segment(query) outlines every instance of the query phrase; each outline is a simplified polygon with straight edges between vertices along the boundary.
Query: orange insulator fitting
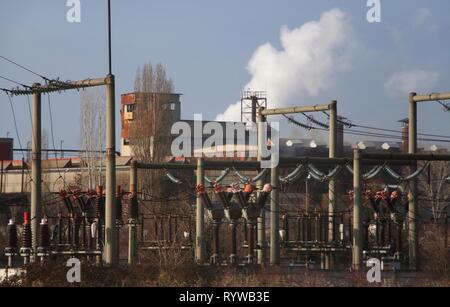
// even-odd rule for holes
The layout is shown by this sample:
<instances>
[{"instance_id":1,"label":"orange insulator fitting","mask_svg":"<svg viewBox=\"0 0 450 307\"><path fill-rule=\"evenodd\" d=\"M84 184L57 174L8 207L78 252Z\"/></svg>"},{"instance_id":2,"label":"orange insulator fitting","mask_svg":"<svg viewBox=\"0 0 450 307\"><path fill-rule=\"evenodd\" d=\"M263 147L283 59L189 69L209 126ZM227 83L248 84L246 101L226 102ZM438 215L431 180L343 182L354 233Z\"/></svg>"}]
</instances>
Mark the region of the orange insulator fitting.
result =
<instances>
[{"instance_id":1,"label":"orange insulator fitting","mask_svg":"<svg viewBox=\"0 0 450 307\"><path fill-rule=\"evenodd\" d=\"M24 225L25 225L29 224L30 220L30 217L29 212L25 211L24 214Z\"/></svg>"},{"instance_id":2,"label":"orange insulator fitting","mask_svg":"<svg viewBox=\"0 0 450 307\"><path fill-rule=\"evenodd\" d=\"M391 199L396 199L400 196L399 195L397 191L393 191L391 194Z\"/></svg>"},{"instance_id":3,"label":"orange insulator fitting","mask_svg":"<svg viewBox=\"0 0 450 307\"><path fill-rule=\"evenodd\" d=\"M204 185L202 184L198 184L196 187L196 191L198 194L202 194L206 193L206 190Z\"/></svg>"},{"instance_id":4,"label":"orange insulator fitting","mask_svg":"<svg viewBox=\"0 0 450 307\"><path fill-rule=\"evenodd\" d=\"M223 190L221 184L217 183L215 184L214 185L214 191L216 194L222 192Z\"/></svg>"},{"instance_id":5,"label":"orange insulator fitting","mask_svg":"<svg viewBox=\"0 0 450 307\"><path fill-rule=\"evenodd\" d=\"M254 191L255 187L251 184L245 184L244 189L244 193L252 193Z\"/></svg>"},{"instance_id":6,"label":"orange insulator fitting","mask_svg":"<svg viewBox=\"0 0 450 307\"><path fill-rule=\"evenodd\" d=\"M103 186L97 186L96 189L96 193L99 197L100 196L103 194Z\"/></svg>"}]
</instances>

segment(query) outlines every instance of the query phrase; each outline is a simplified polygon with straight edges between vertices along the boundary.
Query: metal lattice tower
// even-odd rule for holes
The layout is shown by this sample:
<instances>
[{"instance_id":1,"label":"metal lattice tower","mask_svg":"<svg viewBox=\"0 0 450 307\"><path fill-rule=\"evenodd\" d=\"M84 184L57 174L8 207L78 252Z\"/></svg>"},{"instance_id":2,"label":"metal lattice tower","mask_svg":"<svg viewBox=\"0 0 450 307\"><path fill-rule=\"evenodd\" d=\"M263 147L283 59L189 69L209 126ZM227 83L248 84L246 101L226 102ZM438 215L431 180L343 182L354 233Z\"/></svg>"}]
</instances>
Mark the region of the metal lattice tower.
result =
<instances>
[{"instance_id":1,"label":"metal lattice tower","mask_svg":"<svg viewBox=\"0 0 450 307\"><path fill-rule=\"evenodd\" d=\"M247 123L252 122L256 122L257 110L261 107L267 108L267 96L266 92L260 91L243 91L241 98L241 121Z\"/></svg>"}]
</instances>

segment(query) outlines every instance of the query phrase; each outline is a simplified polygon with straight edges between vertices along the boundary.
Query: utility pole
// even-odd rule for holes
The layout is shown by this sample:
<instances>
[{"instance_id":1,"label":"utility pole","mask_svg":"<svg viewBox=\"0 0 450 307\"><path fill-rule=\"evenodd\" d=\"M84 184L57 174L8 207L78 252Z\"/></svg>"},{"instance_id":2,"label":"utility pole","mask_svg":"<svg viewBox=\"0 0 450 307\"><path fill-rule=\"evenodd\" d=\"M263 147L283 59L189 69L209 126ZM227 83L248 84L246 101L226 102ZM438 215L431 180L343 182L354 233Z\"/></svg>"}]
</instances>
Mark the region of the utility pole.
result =
<instances>
[{"instance_id":1,"label":"utility pole","mask_svg":"<svg viewBox=\"0 0 450 307\"><path fill-rule=\"evenodd\" d=\"M270 233L270 265L280 265L280 254L279 231L279 212L280 208L279 203L279 170L278 165L272 165L271 174L271 180L272 190L271 194L270 215L270 226L271 224ZM272 157L272 161L276 161L273 156Z\"/></svg>"},{"instance_id":2,"label":"utility pole","mask_svg":"<svg viewBox=\"0 0 450 307\"><path fill-rule=\"evenodd\" d=\"M362 251L363 241L361 213L362 207L362 170L361 152L359 149L355 149L354 152L353 177L354 195L353 218L353 222L352 263L352 270L362 270Z\"/></svg>"},{"instance_id":3,"label":"utility pole","mask_svg":"<svg viewBox=\"0 0 450 307\"><path fill-rule=\"evenodd\" d=\"M418 245L417 210L417 179L412 179L409 184L409 193L408 224L409 262L409 266L411 270L417 270ZM409 100L409 137L408 142L409 146L408 150L409 154L417 154L417 103L414 99L417 94L415 93L410 93ZM417 167L417 162L415 161L411 167L411 173L415 172Z\"/></svg>"},{"instance_id":4,"label":"utility pole","mask_svg":"<svg viewBox=\"0 0 450 307\"><path fill-rule=\"evenodd\" d=\"M329 132L329 158L336 158L337 152L337 101L332 101L330 105ZM328 235L328 240L331 244L334 240L334 219L336 214L337 206L336 183L335 179L331 178L329 182L329 201L328 212L329 216ZM334 254L328 253L325 259L325 268L329 270L334 268Z\"/></svg>"},{"instance_id":5,"label":"utility pole","mask_svg":"<svg viewBox=\"0 0 450 307\"><path fill-rule=\"evenodd\" d=\"M106 161L106 177L105 230L105 261L107 265L115 266L118 262L117 255L117 247L116 214L116 199L115 195L116 181L116 170L115 147L115 78L112 72L111 41L111 7L110 0L108 0L108 43L109 73L106 78Z\"/></svg>"},{"instance_id":6,"label":"utility pole","mask_svg":"<svg viewBox=\"0 0 450 307\"><path fill-rule=\"evenodd\" d=\"M266 245L265 222L265 208L262 208L260 215L257 220L257 239L259 248L257 251L257 263L261 265L265 265L265 251ZM265 140L264 131L264 127L266 119L260 112L265 109L261 107L258 109L257 118L258 146L258 161L261 162L261 148ZM263 177L257 183L258 196L263 187Z\"/></svg>"},{"instance_id":7,"label":"utility pole","mask_svg":"<svg viewBox=\"0 0 450 307\"><path fill-rule=\"evenodd\" d=\"M137 230L138 216L137 212L138 206L137 193L138 189L137 168L137 161L133 160L130 166L130 189L131 201L129 211L130 216L128 221L129 235L128 258L128 264L133 265L137 263Z\"/></svg>"},{"instance_id":8,"label":"utility pole","mask_svg":"<svg viewBox=\"0 0 450 307\"><path fill-rule=\"evenodd\" d=\"M203 203L201 198L198 194L196 201L196 228L195 251L195 257L197 264L203 265L205 261L205 245L204 240L205 242L204 233L204 212ZM197 185L204 185L204 162L203 158L198 158L197 163Z\"/></svg>"},{"instance_id":9,"label":"utility pole","mask_svg":"<svg viewBox=\"0 0 450 307\"><path fill-rule=\"evenodd\" d=\"M107 75L106 94L106 125L107 129L106 134L106 183L105 222L105 260L107 265L116 265L118 261L117 257L116 230L116 210L115 206L116 200L115 194L116 178L115 139L115 92L114 75Z\"/></svg>"},{"instance_id":10,"label":"utility pole","mask_svg":"<svg viewBox=\"0 0 450 307\"><path fill-rule=\"evenodd\" d=\"M41 195L42 193L41 170L41 92L34 92L32 95L32 167L31 174L32 172L31 195L31 218L32 240L32 244L33 252L36 253L39 242L38 241L40 226L42 206L42 199ZM41 86L39 83L35 83L32 87L37 88ZM32 260L34 263L35 257L33 254Z\"/></svg>"}]
</instances>

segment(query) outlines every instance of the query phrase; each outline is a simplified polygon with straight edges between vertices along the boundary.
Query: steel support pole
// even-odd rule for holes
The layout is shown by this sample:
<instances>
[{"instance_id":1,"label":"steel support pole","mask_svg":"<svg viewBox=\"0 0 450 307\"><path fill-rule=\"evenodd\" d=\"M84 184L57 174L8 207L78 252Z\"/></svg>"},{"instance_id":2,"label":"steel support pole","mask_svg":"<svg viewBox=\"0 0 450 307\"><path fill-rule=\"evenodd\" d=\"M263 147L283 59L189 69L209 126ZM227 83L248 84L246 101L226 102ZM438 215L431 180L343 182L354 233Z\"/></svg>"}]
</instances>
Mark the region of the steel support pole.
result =
<instances>
[{"instance_id":1,"label":"steel support pole","mask_svg":"<svg viewBox=\"0 0 450 307\"><path fill-rule=\"evenodd\" d=\"M353 218L353 224L352 265L353 270L362 270L362 257L363 241L362 216L361 212L362 208L362 171L361 152L359 149L355 149L354 152L353 177L354 195Z\"/></svg>"},{"instance_id":2,"label":"steel support pole","mask_svg":"<svg viewBox=\"0 0 450 307\"><path fill-rule=\"evenodd\" d=\"M412 179L409 184L409 196L408 225L409 263L410 270L416 270L418 267L418 236L417 209L418 211L417 202L417 179ZM417 103L415 100L416 93L411 93L409 97L409 136L408 141L409 147L408 154L416 154L417 150ZM415 172L417 166L417 162L415 162L411 168L411 172Z\"/></svg>"},{"instance_id":3,"label":"steel support pole","mask_svg":"<svg viewBox=\"0 0 450 307\"><path fill-rule=\"evenodd\" d=\"M198 264L204 264L205 260L205 254L204 221L204 208L202 200L200 196L197 196L196 205L196 229L195 252L195 259ZM197 185L201 184L204 185L204 161L202 157L197 160Z\"/></svg>"},{"instance_id":4,"label":"steel support pole","mask_svg":"<svg viewBox=\"0 0 450 307\"><path fill-rule=\"evenodd\" d=\"M280 265L280 253L279 230L279 175L279 170L278 166L272 165L271 174L271 180L272 190L271 194L270 215L270 263L272 265Z\"/></svg>"},{"instance_id":5,"label":"steel support pole","mask_svg":"<svg viewBox=\"0 0 450 307\"><path fill-rule=\"evenodd\" d=\"M263 265L265 264L266 235L265 230L266 232L265 225L265 210L264 207L261 211L260 215L257 220L257 240L259 248L257 251L257 263ZM260 145L264 144L264 139L265 139L263 126L266 122L266 118L261 114L264 108L259 108L257 116L258 145L258 161L261 161L261 156L259 148ZM264 185L263 180L265 178L261 178L257 183L258 196Z\"/></svg>"},{"instance_id":6,"label":"steel support pole","mask_svg":"<svg viewBox=\"0 0 450 307\"><path fill-rule=\"evenodd\" d=\"M108 75L107 77L108 81L106 85L106 191L105 214L105 263L112 266L117 265L118 261L117 256L117 247L116 214L116 199L115 195L116 181L116 170L115 147L115 80L114 75Z\"/></svg>"},{"instance_id":7,"label":"steel support pole","mask_svg":"<svg viewBox=\"0 0 450 307\"><path fill-rule=\"evenodd\" d=\"M132 214L131 215L128 220L129 235L128 256L128 264L133 265L137 263L138 254L137 253L137 232L138 216L135 216L136 211L132 209L128 211ZM137 170L137 163L133 160L130 166L130 190L131 202L130 206L136 206L137 200L138 183Z\"/></svg>"},{"instance_id":8,"label":"steel support pole","mask_svg":"<svg viewBox=\"0 0 450 307\"><path fill-rule=\"evenodd\" d=\"M37 252L40 223L41 219L42 201L41 195L42 191L42 184L41 177L42 179L41 166L41 93L33 93L32 98L32 167L31 174L32 172L31 195L31 216L32 242L32 247L34 252ZM32 87L40 87L40 84L36 83ZM35 261L35 256L31 256L31 261Z\"/></svg>"},{"instance_id":9,"label":"steel support pole","mask_svg":"<svg viewBox=\"0 0 450 307\"><path fill-rule=\"evenodd\" d=\"M335 231L334 220L336 213L337 207L337 203L336 182L334 178L329 179L329 201L328 212L329 216L328 223L328 240L331 244L334 240L334 235ZM338 131L337 122L337 101L332 101L330 105L329 132L329 158L336 158L337 152L337 135ZM326 260L325 267L327 269L334 269L334 254L329 253L326 255L325 262Z\"/></svg>"}]
</instances>

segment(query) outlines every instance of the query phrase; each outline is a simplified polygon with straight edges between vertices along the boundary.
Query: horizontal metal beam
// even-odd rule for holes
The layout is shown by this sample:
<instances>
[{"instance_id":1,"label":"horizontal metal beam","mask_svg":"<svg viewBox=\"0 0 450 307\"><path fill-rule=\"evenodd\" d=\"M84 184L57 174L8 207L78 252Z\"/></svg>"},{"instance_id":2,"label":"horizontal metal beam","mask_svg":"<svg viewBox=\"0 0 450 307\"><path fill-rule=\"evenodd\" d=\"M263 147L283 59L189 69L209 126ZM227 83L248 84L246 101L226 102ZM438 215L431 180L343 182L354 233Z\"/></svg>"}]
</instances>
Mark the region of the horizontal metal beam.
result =
<instances>
[{"instance_id":1,"label":"horizontal metal beam","mask_svg":"<svg viewBox=\"0 0 450 307\"><path fill-rule=\"evenodd\" d=\"M256 170L260 168L260 162L254 161L231 161L204 161L204 168L207 170L221 170L225 168L235 168L238 170ZM145 163L137 162L137 169L148 169L171 170L197 170L197 164L195 163L184 164L168 163Z\"/></svg>"},{"instance_id":2,"label":"horizontal metal beam","mask_svg":"<svg viewBox=\"0 0 450 307\"><path fill-rule=\"evenodd\" d=\"M450 93L433 93L435 94L425 95L417 95L413 97L413 101L416 102L425 102L429 101L446 100L450 100Z\"/></svg>"},{"instance_id":3,"label":"horizontal metal beam","mask_svg":"<svg viewBox=\"0 0 450 307\"><path fill-rule=\"evenodd\" d=\"M366 153L362 152L362 158L366 160L374 160L387 161L394 160L415 161L450 161L450 155L446 154L408 154L388 153L382 154Z\"/></svg>"},{"instance_id":4,"label":"horizontal metal beam","mask_svg":"<svg viewBox=\"0 0 450 307\"><path fill-rule=\"evenodd\" d=\"M301 164L305 164L309 162L315 165L338 165L352 164L352 158L337 158L315 157L296 157L292 158L280 158L279 167L284 168L295 167ZM244 170L255 171L261 168L260 162L254 161L242 161L226 160L222 161L212 160L204 160L204 166L205 170L222 170L226 168L234 168L238 170ZM137 169L172 170L194 170L198 168L196 163L183 164L169 163L147 163L137 162ZM384 163L389 157L386 159L367 159L363 160L363 165L379 165ZM389 165L409 165L412 160L404 159L396 159L394 160L390 160Z\"/></svg>"},{"instance_id":5,"label":"horizontal metal beam","mask_svg":"<svg viewBox=\"0 0 450 307\"><path fill-rule=\"evenodd\" d=\"M289 114L300 113L307 113L312 112L325 111L330 110L330 108L331 104L321 104L323 105L303 106L291 107L287 108L267 109L264 110L260 113L264 116L277 115Z\"/></svg>"},{"instance_id":6,"label":"horizontal metal beam","mask_svg":"<svg viewBox=\"0 0 450 307\"><path fill-rule=\"evenodd\" d=\"M42 85L34 86L28 89L17 89L9 90L10 93L14 95L28 95L38 93L43 93L58 92L68 90L86 88L90 87L103 86L111 83L112 81L111 77L108 76L103 78L89 79L74 81L66 81L52 80L47 85Z\"/></svg>"},{"instance_id":7,"label":"horizontal metal beam","mask_svg":"<svg viewBox=\"0 0 450 307\"><path fill-rule=\"evenodd\" d=\"M56 153L62 153L60 152L69 153L106 153L106 151L90 150L86 150L68 149L41 149L41 152ZM13 149L13 152L31 152L31 149ZM115 152L117 156L120 156L122 154L118 151Z\"/></svg>"}]
</instances>

